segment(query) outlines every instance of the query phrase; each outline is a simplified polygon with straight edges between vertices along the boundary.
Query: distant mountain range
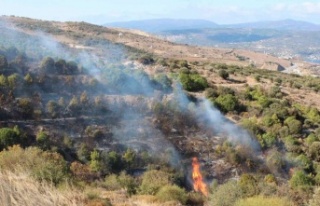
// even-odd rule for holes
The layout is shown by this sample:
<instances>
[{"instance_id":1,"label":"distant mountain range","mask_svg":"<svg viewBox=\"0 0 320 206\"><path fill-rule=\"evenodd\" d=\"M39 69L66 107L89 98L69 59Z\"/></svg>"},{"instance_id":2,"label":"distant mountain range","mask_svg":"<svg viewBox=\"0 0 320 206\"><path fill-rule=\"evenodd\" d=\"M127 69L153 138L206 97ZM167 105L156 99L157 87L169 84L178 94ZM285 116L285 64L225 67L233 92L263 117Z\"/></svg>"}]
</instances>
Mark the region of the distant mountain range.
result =
<instances>
[{"instance_id":1,"label":"distant mountain range","mask_svg":"<svg viewBox=\"0 0 320 206\"><path fill-rule=\"evenodd\" d=\"M178 43L201 46L211 46L225 48L234 48L243 49L271 54L276 56L289 59L299 57L307 61L320 63L320 25L314 24L309 22L299 21L289 19L278 21L266 21L226 25L221 25L205 20L186 20L164 19L151 20L124 22L106 24L106 26L132 29L136 29L152 33L167 40Z\"/></svg>"},{"instance_id":2,"label":"distant mountain range","mask_svg":"<svg viewBox=\"0 0 320 206\"><path fill-rule=\"evenodd\" d=\"M124 22L116 22L112 23L104 24L104 26L111 27L126 28L131 29L135 29L144 31L154 33L170 30L181 30L196 29L211 28L215 28L219 26L219 25L213 22L205 20L175 19L153 19L151 20L130 21Z\"/></svg>"},{"instance_id":3,"label":"distant mountain range","mask_svg":"<svg viewBox=\"0 0 320 206\"><path fill-rule=\"evenodd\" d=\"M111 27L117 27L122 28L135 29L153 33L164 32L162 31L179 30L202 29L225 28L232 28L255 29L266 29L285 30L308 31L320 31L320 25L314 24L309 22L299 21L289 19L277 21L269 21L253 22L237 24L224 25L220 25L211 21L195 19L196 20L186 19L151 19L149 20L128 21L124 22L116 22L104 24L104 26Z\"/></svg>"},{"instance_id":4,"label":"distant mountain range","mask_svg":"<svg viewBox=\"0 0 320 206\"><path fill-rule=\"evenodd\" d=\"M269 21L255 22L238 24L228 25L224 25L225 27L234 28L243 28L262 29L268 29L287 30L306 31L313 31L320 30L320 25L314 24L309 22L292 20L293 19L285 19L287 20L273 21Z\"/></svg>"}]
</instances>

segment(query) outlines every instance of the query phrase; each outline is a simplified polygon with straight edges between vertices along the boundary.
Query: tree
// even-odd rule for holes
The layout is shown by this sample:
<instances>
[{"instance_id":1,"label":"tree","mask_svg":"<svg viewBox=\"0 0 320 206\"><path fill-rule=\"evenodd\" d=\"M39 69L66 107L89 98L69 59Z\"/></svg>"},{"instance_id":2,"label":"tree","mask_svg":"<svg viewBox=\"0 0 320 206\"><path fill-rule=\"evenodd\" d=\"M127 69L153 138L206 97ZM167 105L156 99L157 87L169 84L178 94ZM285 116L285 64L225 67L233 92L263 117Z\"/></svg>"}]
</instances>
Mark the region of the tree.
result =
<instances>
[{"instance_id":1,"label":"tree","mask_svg":"<svg viewBox=\"0 0 320 206\"><path fill-rule=\"evenodd\" d=\"M96 150L95 150L91 152L90 157L90 167L91 171L96 172L100 172L102 168L100 153Z\"/></svg>"},{"instance_id":2,"label":"tree","mask_svg":"<svg viewBox=\"0 0 320 206\"><path fill-rule=\"evenodd\" d=\"M61 59L60 59L56 61L55 64L55 68L57 73L60 74L65 74L65 71L67 67L67 64L65 60Z\"/></svg>"},{"instance_id":3,"label":"tree","mask_svg":"<svg viewBox=\"0 0 320 206\"><path fill-rule=\"evenodd\" d=\"M7 80L8 78L8 83L10 88L13 89L17 87L17 84L19 79L19 75L17 74L13 74L9 76L8 76Z\"/></svg>"},{"instance_id":4,"label":"tree","mask_svg":"<svg viewBox=\"0 0 320 206\"><path fill-rule=\"evenodd\" d=\"M1 55L0 56L0 70L7 69L8 65L7 58L5 56Z\"/></svg>"},{"instance_id":5,"label":"tree","mask_svg":"<svg viewBox=\"0 0 320 206\"><path fill-rule=\"evenodd\" d=\"M121 157L117 152L113 151L112 151L108 153L106 157L106 162L109 169L110 167L111 172L116 172L114 173L121 171L123 167L122 160L121 162Z\"/></svg>"},{"instance_id":6,"label":"tree","mask_svg":"<svg viewBox=\"0 0 320 206\"><path fill-rule=\"evenodd\" d=\"M0 131L0 150L2 150L6 148L15 144L21 143L20 142L20 136L17 130L16 130L9 128L1 128Z\"/></svg>"},{"instance_id":7,"label":"tree","mask_svg":"<svg viewBox=\"0 0 320 206\"><path fill-rule=\"evenodd\" d=\"M23 98L19 99L17 103L19 104L17 105L21 114L23 118L28 119L26 118L31 118L33 114L34 108L32 103L30 99L28 98Z\"/></svg>"},{"instance_id":8,"label":"tree","mask_svg":"<svg viewBox=\"0 0 320 206\"><path fill-rule=\"evenodd\" d=\"M79 103L78 98L74 95L72 99L70 101L68 106L72 112L76 112L79 108Z\"/></svg>"},{"instance_id":9,"label":"tree","mask_svg":"<svg viewBox=\"0 0 320 206\"><path fill-rule=\"evenodd\" d=\"M78 67L77 63L73 61L69 61L68 63L67 61L66 68L66 69L64 73L67 74L76 74L78 71Z\"/></svg>"},{"instance_id":10,"label":"tree","mask_svg":"<svg viewBox=\"0 0 320 206\"><path fill-rule=\"evenodd\" d=\"M36 140L40 147L40 148L44 149L48 149L50 146L50 140L48 135L43 131L39 131L36 136Z\"/></svg>"},{"instance_id":11,"label":"tree","mask_svg":"<svg viewBox=\"0 0 320 206\"><path fill-rule=\"evenodd\" d=\"M0 87L7 87L8 85L6 76L5 76L1 74L0 77Z\"/></svg>"},{"instance_id":12,"label":"tree","mask_svg":"<svg viewBox=\"0 0 320 206\"><path fill-rule=\"evenodd\" d=\"M31 73L27 73L24 78L24 82L25 80L26 84L31 85L33 83L33 79L31 75L29 74Z\"/></svg>"},{"instance_id":13,"label":"tree","mask_svg":"<svg viewBox=\"0 0 320 206\"><path fill-rule=\"evenodd\" d=\"M123 158L126 163L126 164L129 170L131 168L135 160L136 156L136 155L135 151L134 151L130 149L126 149L128 150L124 153Z\"/></svg>"},{"instance_id":14,"label":"tree","mask_svg":"<svg viewBox=\"0 0 320 206\"><path fill-rule=\"evenodd\" d=\"M45 72L50 74L55 73L55 63L53 58L49 57L45 57L42 61L40 67L44 72L45 70Z\"/></svg>"},{"instance_id":15,"label":"tree","mask_svg":"<svg viewBox=\"0 0 320 206\"><path fill-rule=\"evenodd\" d=\"M89 99L87 94L85 90L81 95L80 98L80 104L81 102L82 106L86 107L84 106L88 106L89 102Z\"/></svg>"},{"instance_id":16,"label":"tree","mask_svg":"<svg viewBox=\"0 0 320 206\"><path fill-rule=\"evenodd\" d=\"M46 107L47 109L47 110L50 114L52 118L58 117L57 116L59 112L59 106L55 101L51 100L47 103Z\"/></svg>"}]
</instances>

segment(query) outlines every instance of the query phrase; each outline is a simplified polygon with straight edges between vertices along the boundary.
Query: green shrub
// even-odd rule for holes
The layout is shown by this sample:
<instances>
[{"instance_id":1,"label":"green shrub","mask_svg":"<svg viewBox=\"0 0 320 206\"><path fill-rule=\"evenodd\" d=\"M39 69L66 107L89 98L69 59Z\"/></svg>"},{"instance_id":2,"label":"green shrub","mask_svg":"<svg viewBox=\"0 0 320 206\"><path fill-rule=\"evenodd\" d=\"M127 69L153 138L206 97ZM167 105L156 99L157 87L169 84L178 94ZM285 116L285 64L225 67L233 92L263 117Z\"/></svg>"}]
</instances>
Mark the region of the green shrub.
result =
<instances>
[{"instance_id":1,"label":"green shrub","mask_svg":"<svg viewBox=\"0 0 320 206\"><path fill-rule=\"evenodd\" d=\"M294 189L304 188L312 186L313 184L312 178L309 176L304 172L300 170L296 171L295 171L291 178L289 182L290 186Z\"/></svg>"},{"instance_id":2,"label":"green shrub","mask_svg":"<svg viewBox=\"0 0 320 206\"><path fill-rule=\"evenodd\" d=\"M220 77L224 79L228 79L229 75L229 73L225 70L221 69L221 71L220 69L218 73Z\"/></svg>"},{"instance_id":3,"label":"green shrub","mask_svg":"<svg viewBox=\"0 0 320 206\"><path fill-rule=\"evenodd\" d=\"M309 148L309 153L312 159L318 161L320 161L320 142L318 141L314 141L316 142L313 142Z\"/></svg>"},{"instance_id":4,"label":"green shrub","mask_svg":"<svg viewBox=\"0 0 320 206\"><path fill-rule=\"evenodd\" d=\"M0 131L0 151L6 148L15 144L19 144L21 140L21 138L18 132L15 130L11 128L1 128Z\"/></svg>"},{"instance_id":5,"label":"green shrub","mask_svg":"<svg viewBox=\"0 0 320 206\"><path fill-rule=\"evenodd\" d=\"M262 136L262 139L265 147L272 147L276 142L276 135L268 132L266 134L265 132Z\"/></svg>"},{"instance_id":6,"label":"green shrub","mask_svg":"<svg viewBox=\"0 0 320 206\"><path fill-rule=\"evenodd\" d=\"M215 105L223 112L225 113L237 110L239 107L239 103L236 97L230 94L225 94L227 95L221 95L214 100Z\"/></svg>"},{"instance_id":7,"label":"green shrub","mask_svg":"<svg viewBox=\"0 0 320 206\"><path fill-rule=\"evenodd\" d=\"M24 149L16 145L0 152L0 166L1 170L7 170L11 171L20 170L31 174L35 178L41 181L43 180L51 182L56 185L68 178L68 168L66 162L61 155L55 152L47 152L35 147L31 147Z\"/></svg>"},{"instance_id":8,"label":"green shrub","mask_svg":"<svg viewBox=\"0 0 320 206\"><path fill-rule=\"evenodd\" d=\"M210 205L213 206L233 206L236 201L240 198L242 194L239 186L237 182L235 181L229 181L226 183L218 186L216 190L215 189L210 197Z\"/></svg>"},{"instance_id":9,"label":"green shrub","mask_svg":"<svg viewBox=\"0 0 320 206\"><path fill-rule=\"evenodd\" d=\"M259 194L258 182L257 181L252 175L248 174L242 174L239 181L239 186L242 192L242 194L244 197L248 197L253 196Z\"/></svg>"},{"instance_id":10,"label":"green shrub","mask_svg":"<svg viewBox=\"0 0 320 206\"><path fill-rule=\"evenodd\" d=\"M156 196L159 200L163 202L172 201L177 201L183 204L185 204L187 200L187 195L184 189L181 188L175 185L166 185L160 189L156 195Z\"/></svg>"},{"instance_id":11,"label":"green shrub","mask_svg":"<svg viewBox=\"0 0 320 206\"><path fill-rule=\"evenodd\" d=\"M155 195L159 190L162 187L170 184L169 177L169 176L166 172L162 171L155 170L151 170L146 172L145 172L142 178L142 182L140 188L140 190L142 194L146 194Z\"/></svg>"},{"instance_id":12,"label":"green shrub","mask_svg":"<svg viewBox=\"0 0 320 206\"><path fill-rule=\"evenodd\" d=\"M295 159L297 163L300 168L305 170L307 171L311 169L312 167L312 162L305 154L301 154L297 157L295 158L297 159Z\"/></svg>"},{"instance_id":13,"label":"green shrub","mask_svg":"<svg viewBox=\"0 0 320 206\"><path fill-rule=\"evenodd\" d=\"M107 190L120 190L122 188L120 183L116 174L113 174L106 176L104 183L104 187L105 186Z\"/></svg>"},{"instance_id":14,"label":"green shrub","mask_svg":"<svg viewBox=\"0 0 320 206\"><path fill-rule=\"evenodd\" d=\"M290 134L299 134L302 128L302 123L294 117L287 117L289 118L285 119L284 123L288 126Z\"/></svg>"},{"instance_id":15,"label":"green shrub","mask_svg":"<svg viewBox=\"0 0 320 206\"><path fill-rule=\"evenodd\" d=\"M121 187L125 189L128 195L132 195L135 194L138 188L138 184L136 180L131 176L126 174L125 172L121 172L119 176L118 177L118 181L120 182L121 186Z\"/></svg>"},{"instance_id":16,"label":"green shrub","mask_svg":"<svg viewBox=\"0 0 320 206\"><path fill-rule=\"evenodd\" d=\"M319 140L315 134L314 133L310 133L306 139L305 141L309 146L314 142L318 141Z\"/></svg>"},{"instance_id":17,"label":"green shrub","mask_svg":"<svg viewBox=\"0 0 320 206\"><path fill-rule=\"evenodd\" d=\"M207 88L208 86L207 80L199 75L200 74L188 74L180 72L179 77L179 79L181 83L183 88L188 91L201 91Z\"/></svg>"}]
</instances>

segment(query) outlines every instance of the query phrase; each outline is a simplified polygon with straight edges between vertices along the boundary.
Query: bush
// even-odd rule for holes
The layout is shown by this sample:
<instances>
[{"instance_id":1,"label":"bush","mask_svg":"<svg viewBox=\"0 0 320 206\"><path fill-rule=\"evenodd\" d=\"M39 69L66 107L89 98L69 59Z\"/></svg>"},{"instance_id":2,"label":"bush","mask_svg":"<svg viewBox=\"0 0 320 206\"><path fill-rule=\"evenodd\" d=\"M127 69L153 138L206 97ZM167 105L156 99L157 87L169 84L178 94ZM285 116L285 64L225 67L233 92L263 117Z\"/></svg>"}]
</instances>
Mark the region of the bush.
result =
<instances>
[{"instance_id":1,"label":"bush","mask_svg":"<svg viewBox=\"0 0 320 206\"><path fill-rule=\"evenodd\" d=\"M6 57L2 55L0 55L0 69L7 69L8 65L8 63Z\"/></svg>"},{"instance_id":2,"label":"bush","mask_svg":"<svg viewBox=\"0 0 320 206\"><path fill-rule=\"evenodd\" d=\"M275 149L272 149L269 153L267 157L266 163L270 170L274 172L279 172L283 169L285 165L285 161L283 160L283 156L280 152Z\"/></svg>"},{"instance_id":3,"label":"bush","mask_svg":"<svg viewBox=\"0 0 320 206\"><path fill-rule=\"evenodd\" d=\"M293 205L287 199L278 197L270 197L258 196L254 196L256 197L251 197L246 199L242 199L238 201L235 205L236 206L259 206L288 206Z\"/></svg>"},{"instance_id":4,"label":"bush","mask_svg":"<svg viewBox=\"0 0 320 206\"><path fill-rule=\"evenodd\" d=\"M239 186L236 181L228 181L228 182L222 185L219 185L215 191L214 190L212 194L210 197L210 205L213 206L233 206L236 201L240 198L242 194L240 189Z\"/></svg>"},{"instance_id":5,"label":"bush","mask_svg":"<svg viewBox=\"0 0 320 206\"><path fill-rule=\"evenodd\" d=\"M225 94L227 95L221 95L214 100L215 105L223 112L225 113L237 110L239 107L239 103L236 97L230 94Z\"/></svg>"},{"instance_id":6,"label":"bush","mask_svg":"<svg viewBox=\"0 0 320 206\"><path fill-rule=\"evenodd\" d=\"M159 74L155 76L155 80L161 85L162 89L162 90L167 91L169 91L173 88L171 87L172 83L171 80L168 78L166 74Z\"/></svg>"},{"instance_id":7,"label":"bush","mask_svg":"<svg viewBox=\"0 0 320 206\"><path fill-rule=\"evenodd\" d=\"M206 79L202 77L198 74L188 74L180 72L179 77L179 79L181 83L183 88L188 91L201 91L207 88L208 87L208 83Z\"/></svg>"},{"instance_id":8,"label":"bush","mask_svg":"<svg viewBox=\"0 0 320 206\"><path fill-rule=\"evenodd\" d=\"M54 58L49 57L45 57L42 61L40 65L40 68L47 73L51 74L55 72L55 63L53 59Z\"/></svg>"},{"instance_id":9,"label":"bush","mask_svg":"<svg viewBox=\"0 0 320 206\"><path fill-rule=\"evenodd\" d=\"M320 142L318 141L314 141L316 142L313 142L309 148L309 153L312 159L316 161L320 161Z\"/></svg>"},{"instance_id":10,"label":"bush","mask_svg":"<svg viewBox=\"0 0 320 206\"><path fill-rule=\"evenodd\" d=\"M156 196L161 202L172 201L177 201L183 204L185 204L187 200L187 195L184 189L181 188L175 185L167 185L163 187L162 187L156 195Z\"/></svg>"},{"instance_id":11,"label":"bush","mask_svg":"<svg viewBox=\"0 0 320 206\"><path fill-rule=\"evenodd\" d=\"M225 70L221 69L221 71L220 69L218 73L221 78L226 79L229 77L229 73Z\"/></svg>"},{"instance_id":12,"label":"bush","mask_svg":"<svg viewBox=\"0 0 320 206\"><path fill-rule=\"evenodd\" d=\"M288 126L290 133L291 134L299 134L302 128L302 123L294 117L287 117L289 118L285 119L284 123Z\"/></svg>"},{"instance_id":13,"label":"bush","mask_svg":"<svg viewBox=\"0 0 320 206\"><path fill-rule=\"evenodd\" d=\"M36 136L36 140L38 144L40 147L40 148L44 149L48 149L50 146L50 141L49 137L45 132L41 131L39 132L38 132Z\"/></svg>"},{"instance_id":14,"label":"bush","mask_svg":"<svg viewBox=\"0 0 320 206\"><path fill-rule=\"evenodd\" d=\"M6 150L0 152L0 166L1 170L6 170L11 171L20 170L24 172L28 172L35 178L40 181L44 180L51 182L56 185L68 178L68 168L66 162L61 155L55 152L47 152L35 147L31 147L23 149L19 146L14 146L10 147Z\"/></svg>"},{"instance_id":15,"label":"bush","mask_svg":"<svg viewBox=\"0 0 320 206\"><path fill-rule=\"evenodd\" d=\"M155 170L151 170L146 172L145 172L142 178L142 182L140 188L140 190L142 194L146 194L155 195L159 190L162 187L170 184L169 177L169 176L166 172L162 171Z\"/></svg>"},{"instance_id":16,"label":"bush","mask_svg":"<svg viewBox=\"0 0 320 206\"><path fill-rule=\"evenodd\" d=\"M105 178L104 185L105 186L107 190L112 190L112 191L116 190L120 190L122 188L120 183L116 174L112 174L110 175Z\"/></svg>"},{"instance_id":17,"label":"bush","mask_svg":"<svg viewBox=\"0 0 320 206\"><path fill-rule=\"evenodd\" d=\"M131 195L136 194L137 189L138 185L135 179L129 175L128 176L125 172L121 172L119 176L118 177L118 178L119 183L120 181L121 187L125 189L128 195Z\"/></svg>"},{"instance_id":18,"label":"bush","mask_svg":"<svg viewBox=\"0 0 320 206\"><path fill-rule=\"evenodd\" d=\"M1 128L0 131L0 151L8 147L8 146L12 146L12 145L20 143L20 137L18 132L13 129L9 128Z\"/></svg>"},{"instance_id":19,"label":"bush","mask_svg":"<svg viewBox=\"0 0 320 206\"><path fill-rule=\"evenodd\" d=\"M252 175L248 174L242 174L239 181L239 186L242 192L242 194L244 197L248 197L253 196L259 194L259 191L257 183L258 183L257 181Z\"/></svg>"},{"instance_id":20,"label":"bush","mask_svg":"<svg viewBox=\"0 0 320 206\"><path fill-rule=\"evenodd\" d=\"M312 178L303 172L304 171L299 170L295 172L294 173L291 178L289 182L290 186L294 189L300 189L307 188L313 185Z\"/></svg>"}]
</instances>

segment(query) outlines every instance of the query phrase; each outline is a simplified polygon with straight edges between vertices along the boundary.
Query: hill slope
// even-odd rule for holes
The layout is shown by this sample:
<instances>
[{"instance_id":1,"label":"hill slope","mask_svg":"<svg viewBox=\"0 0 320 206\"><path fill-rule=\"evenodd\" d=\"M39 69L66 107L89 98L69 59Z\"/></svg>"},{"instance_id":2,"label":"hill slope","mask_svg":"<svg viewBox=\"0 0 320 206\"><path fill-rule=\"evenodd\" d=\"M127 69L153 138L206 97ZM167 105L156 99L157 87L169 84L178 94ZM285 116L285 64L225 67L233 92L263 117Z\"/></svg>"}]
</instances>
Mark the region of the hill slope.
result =
<instances>
[{"instance_id":1,"label":"hill slope","mask_svg":"<svg viewBox=\"0 0 320 206\"><path fill-rule=\"evenodd\" d=\"M273 197L269 201L289 202L298 206L308 201L319 183L320 107L320 79L308 75L302 76L283 73L277 70L298 69L297 64L313 66L298 60L284 60L268 55L248 51L181 45L162 40L144 32L121 29L112 29L81 22L54 22L12 17L1 17L0 38L0 171L7 172L19 168L37 180L49 182L59 187L69 181L81 190L90 189L86 199L88 204L121 205L131 202L141 205L149 203L161 205L220 205L226 201L231 205L238 201L245 202L270 198L257 196L267 194ZM200 184L202 193L196 192ZM295 64L286 68L287 64Z\"/></svg>"}]
</instances>

